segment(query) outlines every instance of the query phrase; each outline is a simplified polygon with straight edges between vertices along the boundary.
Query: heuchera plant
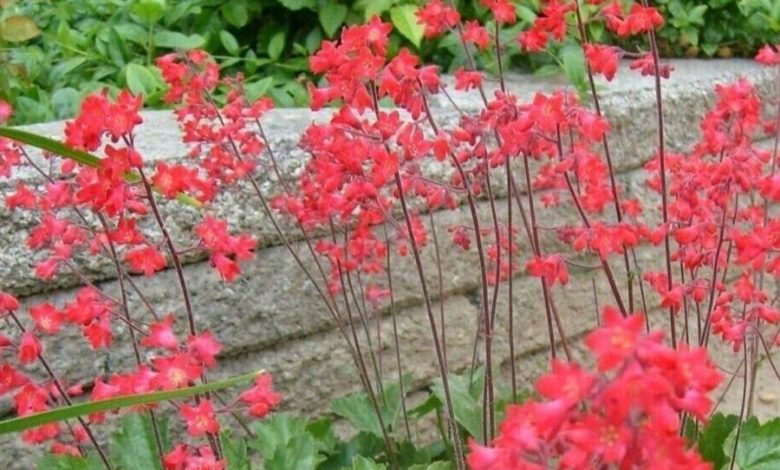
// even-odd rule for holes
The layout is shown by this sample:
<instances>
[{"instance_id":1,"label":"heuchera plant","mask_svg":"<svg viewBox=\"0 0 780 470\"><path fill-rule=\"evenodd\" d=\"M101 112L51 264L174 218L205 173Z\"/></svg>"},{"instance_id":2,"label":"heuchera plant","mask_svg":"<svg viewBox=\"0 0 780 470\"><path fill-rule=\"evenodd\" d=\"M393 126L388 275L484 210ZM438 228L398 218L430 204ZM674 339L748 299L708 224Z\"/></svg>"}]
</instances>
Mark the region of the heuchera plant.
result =
<instances>
[{"instance_id":1,"label":"heuchera plant","mask_svg":"<svg viewBox=\"0 0 780 470\"><path fill-rule=\"evenodd\" d=\"M655 33L665 20L648 2L548 0L532 27L516 38L525 50L541 53L553 42L575 37L587 64L591 95L587 106L568 90L536 94L526 101L505 87L500 29L516 22L516 10L508 0L480 0L494 18L488 25L464 19L448 1L432 0L419 10L418 19L428 39L454 30L462 43L469 65L455 72L454 89L478 94L485 106L479 113L460 112L455 122L438 119L429 105L433 94L451 98L436 66L424 64L408 48L388 57L390 25L377 18L347 28L310 58L311 71L323 79L310 87L313 110L332 109L329 120L308 125L299 144L310 155L297 183L286 182L261 122L271 107L269 100L248 101L241 76L222 78L214 60L201 50L166 55L156 61L169 88L164 100L173 105L190 153L185 163L150 162L136 150L134 129L141 123L142 98L123 90L115 99L102 92L86 98L77 117L65 125L65 147L8 130L0 143L0 175L10 177L22 166L37 172L44 183L36 188L21 182L5 198L5 205L37 219L27 245L47 256L34 270L45 281L66 270L83 279L84 287L65 305L46 303L21 307L13 295L0 294L0 313L15 330L0 337L0 393L11 395L19 417L67 404L87 390L95 401L206 384L222 347L217 336L200 328L182 265L182 254L196 250L206 254L225 283L236 279L258 243L251 234L236 234L208 208L221 193L249 189L314 288L349 349L384 441L382 460L399 469L397 436L381 411L384 390L367 326L373 307L395 302L389 267L394 256L411 257L418 277L439 372L448 455L457 469L630 468L713 468L691 445L689 428L706 423L714 408L710 395L724 380L706 351L714 335L743 357L734 374L744 381L740 422L751 414L755 373L761 349L776 372L770 353L778 344L780 314L765 287L780 271L780 222L770 207L780 198L780 176L776 172L780 113L764 117L761 97L748 80L716 86L716 103L700 121L701 139L684 155L667 151L664 133L662 86L674 70L659 59ZM434 288L442 292L440 243L446 243L431 214L466 204L469 222L445 228L455 246L478 254L480 277L479 343L484 367L481 434L462 426L456 414L445 347L446 315L433 307ZM653 78L658 105L648 132L657 136L655 148L647 149L646 185L659 196L648 212L620 186L596 80L612 81L625 57L631 70ZM520 404L515 362L511 361L512 400L500 425L493 340L499 314L508 318L510 351L514 354L512 279L520 271L538 279L542 305L522 315L545 315L548 331L551 370L536 382L537 397ZM261 419L281 402L267 373L259 373L253 387L230 401L208 392L174 402L190 436L168 451L156 437L161 464L166 469L225 468L218 417L243 411ZM611 295L601 323L584 341L596 361L594 370L574 362L555 297L569 281L568 266L581 254L592 256ZM68 381L49 366L46 342L67 328L78 328L93 349L132 347L137 368L85 383ZM50 445L53 452L82 456L89 442L112 468L92 429L106 418L103 412L79 418L77 424L51 423L23 432L25 442ZM160 312L148 301L144 313L129 310L128 293L144 297L132 274L152 275L172 266L182 302L179 312ZM162 201L200 207L204 218L193 230L198 246L184 246L170 235ZM120 292L108 294L81 272L74 255L105 256L115 268ZM496 93L488 93L473 52L493 48L500 72ZM597 21L638 48L631 51L590 42L585 27ZM556 228L539 225L546 211L568 209L577 221ZM757 55L761 64L780 66L780 53L769 45ZM640 266L638 249L659 252L662 266ZM279 180L279 194L266 194L257 181L264 174ZM542 242L542 230L554 232L563 243L557 252ZM757 148L753 141L766 134L776 138L772 152ZM49 150L44 159L32 157L20 141ZM436 265L427 267L420 250L434 244ZM498 209L498 181L507 193L505 212ZM403 401L403 351L396 352ZM156 424L157 405L140 409ZM479 216L478 199L488 201L489 216ZM497 298L508 294L508 312L499 311ZM431 286L427 272L438 269L439 286ZM115 323L125 324L126 337L115 337ZM452 175L446 180L429 173L433 167ZM281 224L291 224L300 251ZM225 103L214 99L216 89L227 90ZM736 460L740 426L729 454ZM12 112L0 103L0 121ZM650 332L650 319L666 328ZM28 373L39 366L45 378Z\"/></svg>"}]
</instances>

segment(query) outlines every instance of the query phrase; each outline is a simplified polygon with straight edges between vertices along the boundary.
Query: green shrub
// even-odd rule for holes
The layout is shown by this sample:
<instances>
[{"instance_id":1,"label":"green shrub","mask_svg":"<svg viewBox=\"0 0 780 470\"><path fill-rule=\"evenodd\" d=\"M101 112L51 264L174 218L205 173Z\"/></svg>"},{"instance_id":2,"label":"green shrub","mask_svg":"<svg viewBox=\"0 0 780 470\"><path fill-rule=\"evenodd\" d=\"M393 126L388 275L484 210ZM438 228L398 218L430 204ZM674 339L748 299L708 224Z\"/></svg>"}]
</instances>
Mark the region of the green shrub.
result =
<instances>
[{"instance_id":1,"label":"green shrub","mask_svg":"<svg viewBox=\"0 0 780 470\"><path fill-rule=\"evenodd\" d=\"M417 51L424 61L438 64L449 72L466 62L456 34L421 44L422 29L416 22L415 12L422 0L67 0L25 2L0 0L0 68L7 72L0 75L0 98L10 102L16 110L14 123L19 124L71 117L83 95L107 87L111 92L125 86L135 93L143 93L148 106L161 106L162 80L151 59L160 52L203 47L219 60L223 69L244 74L250 96L270 95L278 106L302 106L307 104L308 56L316 50L323 39L332 38L343 24L359 23L376 14L393 23L397 30L391 39L391 52L407 46ZM668 22L660 32L661 50L668 56L711 56L752 55L760 44L775 42L780 28L780 0L656 0ZM530 26L539 8L539 0L517 1L518 23L501 33L507 67L546 74L563 72L578 87L584 79L581 56L571 53L575 44L556 45L551 54L531 55L521 53L515 41L516 34ZM479 18L492 27L486 11L477 0L457 0L458 9L466 18ZM496 71L492 53L476 58L487 71ZM607 39L602 28L594 24L589 33L597 42Z\"/></svg>"}]
</instances>

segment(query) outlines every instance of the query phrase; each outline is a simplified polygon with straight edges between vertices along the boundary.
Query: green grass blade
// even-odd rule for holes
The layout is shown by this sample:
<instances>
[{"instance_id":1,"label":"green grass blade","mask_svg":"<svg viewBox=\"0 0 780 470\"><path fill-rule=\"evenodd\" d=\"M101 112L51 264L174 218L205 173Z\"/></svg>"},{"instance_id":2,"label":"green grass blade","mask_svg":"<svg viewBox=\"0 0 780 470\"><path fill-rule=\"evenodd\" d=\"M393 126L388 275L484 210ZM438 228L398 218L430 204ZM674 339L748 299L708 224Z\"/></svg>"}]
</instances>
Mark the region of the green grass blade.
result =
<instances>
[{"instance_id":1,"label":"green grass blade","mask_svg":"<svg viewBox=\"0 0 780 470\"><path fill-rule=\"evenodd\" d=\"M0 136L47 151L57 154L72 160L82 165L93 167L98 167L101 159L96 156L83 151L74 149L56 140L16 128L0 127Z\"/></svg>"},{"instance_id":2,"label":"green grass blade","mask_svg":"<svg viewBox=\"0 0 780 470\"><path fill-rule=\"evenodd\" d=\"M0 137L4 137L15 141L27 145L56 154L74 161L79 164L90 167L97 168L100 164L101 158L86 152L72 148L56 140L16 128L4 127L0 126ZM176 195L176 200L184 204L199 208L204 205L195 198L184 193L180 193ZM128 173L124 178L128 184L137 184L142 180L137 173ZM155 186L154 191L160 192Z\"/></svg>"},{"instance_id":3,"label":"green grass blade","mask_svg":"<svg viewBox=\"0 0 780 470\"><path fill-rule=\"evenodd\" d=\"M186 388L143 394L123 396L114 398L77 404L27 416L0 421L0 434L16 433L46 424L67 420L94 413L132 406L150 404L169 400L187 398L192 396L251 382L260 371L209 383Z\"/></svg>"}]
</instances>

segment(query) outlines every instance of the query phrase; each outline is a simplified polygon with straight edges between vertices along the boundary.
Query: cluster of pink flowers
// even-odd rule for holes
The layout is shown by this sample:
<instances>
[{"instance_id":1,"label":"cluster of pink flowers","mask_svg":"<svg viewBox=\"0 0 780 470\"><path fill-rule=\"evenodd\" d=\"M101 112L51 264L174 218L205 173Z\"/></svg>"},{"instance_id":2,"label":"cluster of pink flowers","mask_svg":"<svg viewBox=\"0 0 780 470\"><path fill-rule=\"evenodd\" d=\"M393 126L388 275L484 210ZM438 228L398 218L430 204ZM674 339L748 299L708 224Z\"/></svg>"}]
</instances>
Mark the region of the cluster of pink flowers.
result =
<instances>
[{"instance_id":1,"label":"cluster of pink flowers","mask_svg":"<svg viewBox=\"0 0 780 470\"><path fill-rule=\"evenodd\" d=\"M132 272L150 276L171 265L178 266L181 251L168 233L159 206L163 200L185 195L200 204L211 202L219 190L254 174L264 143L251 128L271 105L266 98L249 104L242 92L240 78L221 81L214 63L205 53L194 52L185 57L165 56L158 61L170 88L167 99L183 101L177 113L185 131L185 141L193 144L192 163L160 164L147 176L143 157L135 147L136 128L141 122L142 98L123 90L114 100L105 92L87 96L77 117L65 125L65 142L70 148L101 154L94 168L46 154L41 161L10 140L0 139L0 174L7 178L21 165L33 167L45 181L40 188L21 182L4 198L7 209L26 212L35 222L27 241L29 249L45 254L34 270L38 277L48 280L66 271L86 281L75 297L60 306L47 302L21 307L16 297L0 292L0 317L16 325L18 334L0 335L0 396L10 395L20 417L70 403L72 398L88 392L92 401L186 387L205 381L208 370L214 368L223 345L211 332L196 329L195 315L186 304L186 322L170 313L162 315L149 305L153 318L145 320L129 309L123 283L121 300L104 292L79 270L77 256L103 256L114 263L121 284ZM209 437L210 446L178 445L165 459L166 469L224 468L225 461L213 439L220 431L217 414L244 411L261 419L282 401L272 387L270 374L260 373L254 386L242 393L235 402L218 407L209 397L199 397L192 403L184 402L179 409L192 439ZM117 347L115 325L120 320L134 333L124 345L133 344L137 368L71 384L49 367L47 340L71 328L79 329L93 350ZM240 273L240 262L252 258L257 240L246 234L231 235L226 222L207 213L194 230L199 244L194 248L208 253L217 273L228 282ZM23 441L51 445L52 452L81 455L81 443L93 438L89 428L105 420L105 413L95 413L75 426L49 424L24 432ZM233 88L227 104L221 109L209 99L209 93L222 82ZM11 114L3 102L3 122ZM140 228L157 222L157 231ZM179 324L187 326L187 334L182 334Z\"/></svg>"},{"instance_id":2,"label":"cluster of pink flowers","mask_svg":"<svg viewBox=\"0 0 780 470\"><path fill-rule=\"evenodd\" d=\"M473 470L497 470L504 469L531 470L548 468L575 469L614 467L619 468L711 469L680 435L681 417L687 415L701 421L706 420L713 402L706 396L721 383L721 375L709 360L705 348L682 348L675 350L663 344L663 332L645 334L645 320L639 313L625 318L614 308L607 307L604 312L604 324L587 337L586 344L597 361L597 371L590 371L574 363L553 360L552 371L537 380L536 388L542 400L530 400L521 405L510 405L498 436L489 448L472 441L468 462Z\"/></svg>"}]
</instances>

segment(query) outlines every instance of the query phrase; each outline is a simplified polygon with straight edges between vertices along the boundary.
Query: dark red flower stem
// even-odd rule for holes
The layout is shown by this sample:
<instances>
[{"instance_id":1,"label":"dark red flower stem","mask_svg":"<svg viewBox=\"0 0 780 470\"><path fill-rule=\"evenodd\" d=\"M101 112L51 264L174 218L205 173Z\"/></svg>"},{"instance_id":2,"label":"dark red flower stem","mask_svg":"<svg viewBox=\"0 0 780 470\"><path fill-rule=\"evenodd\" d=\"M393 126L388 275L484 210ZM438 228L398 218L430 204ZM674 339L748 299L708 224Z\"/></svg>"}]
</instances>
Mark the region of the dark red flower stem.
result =
<instances>
[{"instance_id":1,"label":"dark red flower stem","mask_svg":"<svg viewBox=\"0 0 780 470\"><path fill-rule=\"evenodd\" d=\"M197 336L197 330L195 322L195 318L188 286L179 254L172 238L169 233L157 203L152 186L142 168L138 168L138 172L145 190L153 215L160 231L171 258L182 295L188 327L190 335ZM222 453L221 444L219 434L208 434L210 446L217 457L221 457ZM209 382L207 376L204 371L201 375L201 379L204 384ZM200 396L196 394L194 398L196 403L200 403ZM206 393L205 395L208 399L210 395ZM133 142L129 142L131 147Z\"/></svg>"},{"instance_id":2,"label":"dark red flower stem","mask_svg":"<svg viewBox=\"0 0 780 470\"><path fill-rule=\"evenodd\" d=\"M617 222L621 223L623 219L615 173L612 161L608 138L606 132L602 137L602 142L610 179L610 182ZM627 279L627 288L629 307L629 312L634 312L634 300L632 272L628 255L628 249L625 248L623 253ZM586 67L592 99L597 116L602 117L603 115L593 73L589 63L586 60ZM580 44L584 55L585 47L589 42L584 22L582 16L581 8L579 0L575 0L575 10L578 28L581 40ZM640 277L639 281L641 284L642 280Z\"/></svg>"},{"instance_id":3,"label":"dark red flower stem","mask_svg":"<svg viewBox=\"0 0 780 470\"><path fill-rule=\"evenodd\" d=\"M450 152L450 157L465 189L467 201L475 233L475 239L479 261L482 299L481 303L482 317L485 339L485 389L487 393L483 394L483 400L486 413L483 422L483 429L485 442L492 442L494 415L493 405L492 350L492 341L493 331L491 319L490 302L487 277L487 266L476 203L467 175L456 155ZM434 134L438 135L439 131L438 127L434 120L426 98L422 94L422 99L426 118ZM411 235L411 221L409 221L409 229Z\"/></svg>"},{"instance_id":4,"label":"dark red flower stem","mask_svg":"<svg viewBox=\"0 0 780 470\"><path fill-rule=\"evenodd\" d=\"M110 255L117 273L117 278L120 290L122 314L128 325L128 330L130 337L137 366L141 367L142 361L134 328L133 327L133 321L130 315L129 305L122 267L114 243L109 235L110 229L107 221L101 213L96 211L96 215L101 224L106 235L106 242L108 246ZM163 469L165 467L164 458L164 451L162 441L156 416L152 409L147 410L153 432L158 456Z\"/></svg>"},{"instance_id":5,"label":"dark red flower stem","mask_svg":"<svg viewBox=\"0 0 780 470\"><path fill-rule=\"evenodd\" d=\"M539 241L538 228L530 172L529 157L524 152L522 156L523 160L530 219L530 227L531 233L530 240L535 257L541 256L541 249ZM540 281L542 288L548 331L548 335L551 358L555 359L557 356L553 322L554 315L551 301L552 299L549 287L546 280L542 277ZM561 332L562 341L567 357L570 356L565 335ZM517 189L515 183L512 187L517 195ZM560 321L555 320L557 324L560 325Z\"/></svg>"},{"instance_id":6,"label":"dark red flower stem","mask_svg":"<svg viewBox=\"0 0 780 470\"><path fill-rule=\"evenodd\" d=\"M74 404L68 395L67 391L60 380L54 372L50 365L41 352L37 356L38 361L45 370L57 390L59 394L69 407ZM77 420L83 428L89 439L97 451L102 462L106 469L111 470L112 468L106 454L91 429L89 425L82 417L78 417ZM26 329L14 311L9 311L8 315L14 322L21 332L25 333Z\"/></svg>"},{"instance_id":7,"label":"dark red flower stem","mask_svg":"<svg viewBox=\"0 0 780 470\"><path fill-rule=\"evenodd\" d=\"M376 415L382 434L387 454L394 469L399 469L393 443L388 433L387 427L382 416L381 409L377 400L376 394L371 383L369 374L360 345L349 299L347 296L347 287L344 279L345 277L342 267L341 262L337 260L336 263L343 299L349 320L348 322L356 350L359 368L362 374L365 378L364 383ZM330 224L331 233L334 243L336 239L336 234L334 225L331 219Z\"/></svg>"},{"instance_id":8,"label":"dark red flower stem","mask_svg":"<svg viewBox=\"0 0 780 470\"><path fill-rule=\"evenodd\" d=\"M386 272L388 285L390 306L389 306L392 325L399 386L399 391L401 398L401 403L404 422L407 439L411 442L411 433L406 401L402 361L400 349L399 338L395 306L395 298L393 286L391 267L391 251L388 247L386 251ZM386 244L389 248L390 241L386 226L384 228L384 235ZM444 341L442 331L442 344Z\"/></svg>"},{"instance_id":9,"label":"dark red flower stem","mask_svg":"<svg viewBox=\"0 0 780 470\"><path fill-rule=\"evenodd\" d=\"M436 266L438 279L439 303L440 338L441 342L445 369L448 369L447 364L446 328L445 314L444 309L444 301L443 274L439 244L435 221L432 210L429 210L429 216Z\"/></svg>"},{"instance_id":10,"label":"dark red flower stem","mask_svg":"<svg viewBox=\"0 0 780 470\"><path fill-rule=\"evenodd\" d=\"M660 67L660 60L655 31L652 28L648 33L648 35L654 67L658 135L659 149L658 147L660 177L661 183L662 213L662 218L664 225L669 223L667 192L665 136L664 125L664 110L662 94ZM671 246L669 230L667 230L664 237L665 260L667 277L667 288L670 292L673 287L673 275L671 261ZM670 306L669 311L670 336L673 349L676 348L676 327L674 310ZM649 0L642 0L642 5L649 8Z\"/></svg>"},{"instance_id":11,"label":"dark red flower stem","mask_svg":"<svg viewBox=\"0 0 780 470\"><path fill-rule=\"evenodd\" d=\"M452 435L453 447L455 451L455 463L459 470L465 469L461 434L455 419L453 404L445 362L430 298L418 245L414 235L410 212L407 205L400 173L396 172L395 181L408 231L410 235L410 243L425 303L439 369L442 382L442 386L445 397L445 408L447 412L448 425Z\"/></svg>"},{"instance_id":12,"label":"dark red flower stem","mask_svg":"<svg viewBox=\"0 0 780 470\"><path fill-rule=\"evenodd\" d=\"M514 176L511 172L507 175L511 184L511 191L514 195L520 211L522 220L530 243L534 249L537 256L540 251L536 238L532 232L535 232L537 226L534 215L532 218L531 224L533 231L529 225L529 221L526 215ZM552 358L556 358L556 351L553 322L554 310L552 306L553 297L551 292L543 279L541 281L544 299L545 312L547 316L548 335L550 340L550 350ZM464 33L462 23L457 23L457 31L460 42L467 60L469 70L476 71L476 65L472 54L464 37ZM488 99L483 85L479 84L477 88L485 109L488 107ZM528 183L529 203L533 205L532 187ZM502 140L497 130L494 130L494 135L499 145L501 145ZM566 341L564 332L559 329L564 343L564 349L568 352L565 346ZM555 323L561 325L560 320Z\"/></svg>"},{"instance_id":13,"label":"dark red flower stem","mask_svg":"<svg viewBox=\"0 0 780 470\"><path fill-rule=\"evenodd\" d=\"M444 394L448 427L451 434L455 458L455 463L458 470L465 470L465 460L462 445L462 439L458 425L455 420L454 408L444 356L436 323L419 248L414 234L411 216L407 203L400 172L396 172L394 177L405 223L408 232L414 260L425 305L435 351ZM379 118L379 106L375 87L372 83L368 90L372 98L374 114Z\"/></svg>"},{"instance_id":14,"label":"dark red flower stem","mask_svg":"<svg viewBox=\"0 0 780 470\"><path fill-rule=\"evenodd\" d=\"M513 403L517 403L517 379L515 355L514 330L514 312L513 279L514 275L513 268L513 249L514 245L513 222L513 207L511 195L508 195L507 200L508 238L508 269L509 273L508 280L508 329L509 341L510 363L510 369L512 392L512 399ZM505 167L507 191L512 192L510 158L505 159Z\"/></svg>"}]
</instances>

